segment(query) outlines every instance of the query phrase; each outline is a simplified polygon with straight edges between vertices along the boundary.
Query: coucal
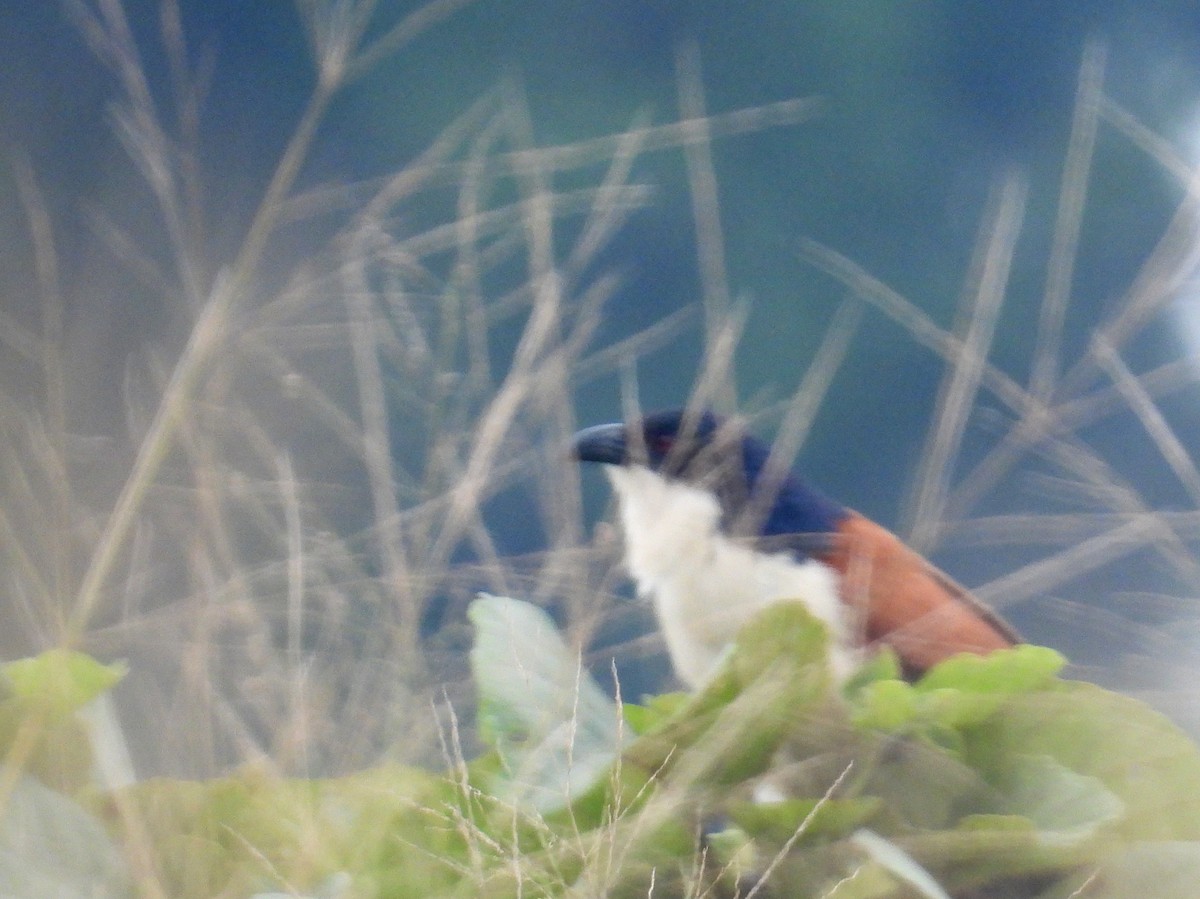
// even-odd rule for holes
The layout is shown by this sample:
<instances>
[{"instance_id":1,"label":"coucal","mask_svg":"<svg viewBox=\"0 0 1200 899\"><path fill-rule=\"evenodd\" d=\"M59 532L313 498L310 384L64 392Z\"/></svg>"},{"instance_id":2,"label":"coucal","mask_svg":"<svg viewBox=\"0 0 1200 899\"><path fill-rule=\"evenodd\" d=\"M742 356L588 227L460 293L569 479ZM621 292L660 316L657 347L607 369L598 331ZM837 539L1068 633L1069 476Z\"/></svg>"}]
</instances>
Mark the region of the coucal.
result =
<instances>
[{"instance_id":1,"label":"coucal","mask_svg":"<svg viewBox=\"0 0 1200 899\"><path fill-rule=\"evenodd\" d=\"M603 424L576 433L572 446L579 461L603 463L617 496L625 544L625 563L641 594L651 597L677 676L691 688L703 684L740 626L766 605L783 600L802 601L831 631L833 671L844 678L872 646L883 642L893 647L909 676L959 652L985 653L1019 643L1019 637L1007 623L886 529L818 492L793 472L768 472L769 446L709 412L690 414L677 410L648 415L635 422Z\"/></svg>"}]
</instances>

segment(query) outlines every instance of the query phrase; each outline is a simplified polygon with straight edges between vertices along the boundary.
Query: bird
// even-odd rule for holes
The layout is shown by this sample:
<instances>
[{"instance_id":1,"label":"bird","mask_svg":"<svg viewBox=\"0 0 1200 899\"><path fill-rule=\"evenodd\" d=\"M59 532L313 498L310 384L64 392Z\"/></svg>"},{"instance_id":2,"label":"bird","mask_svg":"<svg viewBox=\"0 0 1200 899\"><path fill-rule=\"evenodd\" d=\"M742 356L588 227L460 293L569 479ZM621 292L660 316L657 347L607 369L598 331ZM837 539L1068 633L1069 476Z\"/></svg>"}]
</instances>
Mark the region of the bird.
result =
<instances>
[{"instance_id":1,"label":"bird","mask_svg":"<svg viewBox=\"0 0 1200 899\"><path fill-rule=\"evenodd\" d=\"M670 410L582 429L572 437L572 453L577 461L602 464L615 493L624 541L624 563L640 594L651 598L675 673L688 689L700 688L712 676L740 627L764 607L780 601L801 601L831 634L830 663L834 676L843 681L882 643L892 647L907 677L914 678L939 662L961 652L985 654L1020 643L1021 637L1006 621L884 527L827 496L795 472L769 467L770 447L733 421L706 411Z\"/></svg>"}]
</instances>

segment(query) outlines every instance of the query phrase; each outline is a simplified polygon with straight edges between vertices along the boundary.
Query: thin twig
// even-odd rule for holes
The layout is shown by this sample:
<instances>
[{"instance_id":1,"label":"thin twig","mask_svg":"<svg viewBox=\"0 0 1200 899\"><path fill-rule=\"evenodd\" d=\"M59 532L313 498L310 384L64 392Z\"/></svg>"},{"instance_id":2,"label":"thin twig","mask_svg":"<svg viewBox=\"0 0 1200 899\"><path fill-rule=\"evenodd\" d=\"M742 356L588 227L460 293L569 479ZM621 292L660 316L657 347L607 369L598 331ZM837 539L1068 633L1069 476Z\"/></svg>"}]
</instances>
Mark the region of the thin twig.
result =
<instances>
[{"instance_id":1,"label":"thin twig","mask_svg":"<svg viewBox=\"0 0 1200 899\"><path fill-rule=\"evenodd\" d=\"M1006 181L994 199L994 213L986 219L976 252L978 262L970 279L955 331L961 350L950 360L939 393L934 420L922 452L909 528L909 541L920 551L928 551L941 518L954 469L954 460L961 445L969 413L976 401L1004 294L1023 215L1026 187L1021 179L1013 177Z\"/></svg>"}]
</instances>

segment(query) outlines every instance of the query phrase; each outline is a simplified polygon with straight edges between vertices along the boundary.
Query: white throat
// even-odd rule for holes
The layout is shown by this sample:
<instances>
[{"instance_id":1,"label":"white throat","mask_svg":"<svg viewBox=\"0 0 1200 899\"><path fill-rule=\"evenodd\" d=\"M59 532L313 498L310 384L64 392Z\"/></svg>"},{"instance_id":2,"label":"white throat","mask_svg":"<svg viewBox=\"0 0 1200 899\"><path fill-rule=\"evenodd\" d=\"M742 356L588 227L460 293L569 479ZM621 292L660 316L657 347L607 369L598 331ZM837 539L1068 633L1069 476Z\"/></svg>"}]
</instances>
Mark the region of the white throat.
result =
<instances>
[{"instance_id":1,"label":"white throat","mask_svg":"<svg viewBox=\"0 0 1200 899\"><path fill-rule=\"evenodd\" d=\"M625 539L625 563L641 594L651 598L677 675L692 689L704 683L740 627L765 606L781 601L798 601L829 627L833 642L832 667L839 679L849 673L857 659L846 609L838 597L837 575L831 568L814 560L797 561L787 553L765 554L733 541L720 532L720 507L715 497L706 491L666 478L643 466L604 466L618 498Z\"/></svg>"}]
</instances>

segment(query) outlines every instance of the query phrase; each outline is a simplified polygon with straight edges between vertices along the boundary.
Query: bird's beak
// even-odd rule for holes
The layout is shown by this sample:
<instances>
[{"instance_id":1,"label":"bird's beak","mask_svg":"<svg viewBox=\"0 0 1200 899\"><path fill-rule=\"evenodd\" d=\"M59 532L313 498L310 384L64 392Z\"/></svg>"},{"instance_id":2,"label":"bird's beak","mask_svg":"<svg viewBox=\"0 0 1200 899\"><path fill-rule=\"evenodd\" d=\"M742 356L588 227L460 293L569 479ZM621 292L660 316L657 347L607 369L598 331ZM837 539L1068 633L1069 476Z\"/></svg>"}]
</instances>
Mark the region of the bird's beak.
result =
<instances>
[{"instance_id":1,"label":"bird's beak","mask_svg":"<svg viewBox=\"0 0 1200 899\"><path fill-rule=\"evenodd\" d=\"M586 428L575 434L572 441L572 455L580 461L596 462L614 465L620 465L627 461L627 446L625 426L621 423L609 423Z\"/></svg>"}]
</instances>

